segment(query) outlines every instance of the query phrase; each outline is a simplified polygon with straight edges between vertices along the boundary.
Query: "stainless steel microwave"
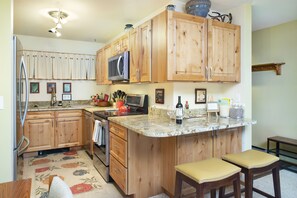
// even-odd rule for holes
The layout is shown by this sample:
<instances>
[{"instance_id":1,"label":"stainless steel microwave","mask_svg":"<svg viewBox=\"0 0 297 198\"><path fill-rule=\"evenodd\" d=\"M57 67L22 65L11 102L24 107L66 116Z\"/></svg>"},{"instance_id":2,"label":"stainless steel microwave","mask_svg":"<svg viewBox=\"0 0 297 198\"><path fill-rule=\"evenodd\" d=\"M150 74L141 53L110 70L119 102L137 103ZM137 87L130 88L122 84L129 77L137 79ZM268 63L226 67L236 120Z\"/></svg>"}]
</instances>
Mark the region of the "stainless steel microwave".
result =
<instances>
[{"instance_id":1,"label":"stainless steel microwave","mask_svg":"<svg viewBox=\"0 0 297 198\"><path fill-rule=\"evenodd\" d=\"M126 51L122 53L112 57L108 59L108 80L115 81L128 81L129 79L129 51Z\"/></svg>"}]
</instances>

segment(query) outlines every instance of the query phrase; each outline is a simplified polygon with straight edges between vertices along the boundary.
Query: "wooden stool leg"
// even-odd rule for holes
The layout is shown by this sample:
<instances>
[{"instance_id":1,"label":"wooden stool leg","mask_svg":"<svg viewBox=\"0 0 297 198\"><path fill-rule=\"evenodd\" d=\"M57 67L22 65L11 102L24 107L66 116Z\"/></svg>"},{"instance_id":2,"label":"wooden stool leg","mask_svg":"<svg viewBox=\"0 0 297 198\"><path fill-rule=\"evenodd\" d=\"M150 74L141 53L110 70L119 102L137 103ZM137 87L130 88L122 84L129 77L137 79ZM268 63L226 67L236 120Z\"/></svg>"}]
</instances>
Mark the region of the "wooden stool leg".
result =
<instances>
[{"instance_id":1,"label":"wooden stool leg","mask_svg":"<svg viewBox=\"0 0 297 198\"><path fill-rule=\"evenodd\" d=\"M211 194L211 198L216 198L216 189L212 189L210 192Z\"/></svg>"},{"instance_id":2,"label":"wooden stool leg","mask_svg":"<svg viewBox=\"0 0 297 198\"><path fill-rule=\"evenodd\" d=\"M276 198L281 198L280 182L279 173L279 165L277 165L277 167L272 170L273 177L274 189L274 193Z\"/></svg>"},{"instance_id":3,"label":"wooden stool leg","mask_svg":"<svg viewBox=\"0 0 297 198\"><path fill-rule=\"evenodd\" d=\"M219 189L219 198L223 198L225 194L225 186L221 187Z\"/></svg>"},{"instance_id":4,"label":"wooden stool leg","mask_svg":"<svg viewBox=\"0 0 297 198\"><path fill-rule=\"evenodd\" d=\"M174 198L179 198L181 197L182 183L181 173L177 172L176 171L176 176L175 189L175 193Z\"/></svg>"},{"instance_id":5,"label":"wooden stool leg","mask_svg":"<svg viewBox=\"0 0 297 198\"><path fill-rule=\"evenodd\" d=\"M246 174L245 172L245 198L252 198L253 190L253 175L249 169Z\"/></svg>"},{"instance_id":6,"label":"wooden stool leg","mask_svg":"<svg viewBox=\"0 0 297 198\"><path fill-rule=\"evenodd\" d=\"M236 178L237 179L233 181L234 196L236 198L240 198L241 196L240 181L240 173L238 173Z\"/></svg>"},{"instance_id":7,"label":"wooden stool leg","mask_svg":"<svg viewBox=\"0 0 297 198\"><path fill-rule=\"evenodd\" d=\"M196 198L204 198L203 186L201 184L197 184L196 189Z\"/></svg>"}]
</instances>

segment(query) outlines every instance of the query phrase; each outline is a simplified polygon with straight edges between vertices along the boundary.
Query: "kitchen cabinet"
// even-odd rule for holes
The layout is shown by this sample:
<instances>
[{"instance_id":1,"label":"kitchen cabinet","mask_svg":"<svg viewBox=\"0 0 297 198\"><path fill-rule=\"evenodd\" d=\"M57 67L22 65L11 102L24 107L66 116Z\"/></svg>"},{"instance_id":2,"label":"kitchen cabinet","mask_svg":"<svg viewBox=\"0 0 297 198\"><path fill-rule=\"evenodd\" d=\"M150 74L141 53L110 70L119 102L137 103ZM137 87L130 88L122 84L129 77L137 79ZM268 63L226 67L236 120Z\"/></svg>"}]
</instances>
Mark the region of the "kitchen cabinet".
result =
<instances>
[{"instance_id":1,"label":"kitchen cabinet","mask_svg":"<svg viewBox=\"0 0 297 198\"><path fill-rule=\"evenodd\" d=\"M152 82L179 81L212 81L217 82L221 81L228 82L238 82L240 78L240 27L238 26L200 17L172 11L165 11L152 19L153 27L152 35L153 39L152 42L153 48L152 53Z\"/></svg>"},{"instance_id":2,"label":"kitchen cabinet","mask_svg":"<svg viewBox=\"0 0 297 198\"><path fill-rule=\"evenodd\" d=\"M151 80L151 69L152 47L152 29L151 20L148 21L140 25L136 28L130 31L130 81L131 83L136 82L150 82Z\"/></svg>"},{"instance_id":3,"label":"kitchen cabinet","mask_svg":"<svg viewBox=\"0 0 297 198\"><path fill-rule=\"evenodd\" d=\"M233 128L215 131L206 132L189 135L167 138L163 138L161 144L164 164L162 168L163 178L162 183L162 187L171 194L174 194L175 180L175 171L174 166L179 164L197 161L207 159L213 157L219 158L223 155L231 153L238 153L242 151L242 127Z\"/></svg>"},{"instance_id":4,"label":"kitchen cabinet","mask_svg":"<svg viewBox=\"0 0 297 198\"><path fill-rule=\"evenodd\" d=\"M30 141L29 147L27 148L26 152L37 151L42 150L46 150L50 149L54 147L54 138L55 134L54 127L54 112L50 111L47 111L43 112L28 112L24 126L24 134Z\"/></svg>"},{"instance_id":5,"label":"kitchen cabinet","mask_svg":"<svg viewBox=\"0 0 297 198\"><path fill-rule=\"evenodd\" d=\"M82 135L83 141L82 139L84 147L87 153L91 156L93 155L93 143L92 139L93 129L94 124L93 119L92 113L85 110L84 109L83 116L83 131Z\"/></svg>"},{"instance_id":6,"label":"kitchen cabinet","mask_svg":"<svg viewBox=\"0 0 297 198\"><path fill-rule=\"evenodd\" d=\"M129 33L126 33L111 44L112 46L112 56L122 53L129 50Z\"/></svg>"},{"instance_id":7,"label":"kitchen cabinet","mask_svg":"<svg viewBox=\"0 0 297 198\"><path fill-rule=\"evenodd\" d=\"M56 124L55 131L55 146L58 148L77 146L81 146L82 144L82 114L81 110L70 110L68 111L59 111L55 112L55 120Z\"/></svg>"},{"instance_id":8,"label":"kitchen cabinet","mask_svg":"<svg viewBox=\"0 0 297 198\"><path fill-rule=\"evenodd\" d=\"M80 146L82 145L82 110L64 110L62 111L48 111L28 112L24 126L24 135L29 138L30 143L28 148L25 152L39 151L65 147Z\"/></svg>"},{"instance_id":9,"label":"kitchen cabinet","mask_svg":"<svg viewBox=\"0 0 297 198\"><path fill-rule=\"evenodd\" d=\"M232 24L226 23L221 22L213 20L208 20L208 81L212 81L216 82L220 81L227 82L240 82L240 26Z\"/></svg>"},{"instance_id":10,"label":"kitchen cabinet","mask_svg":"<svg viewBox=\"0 0 297 198\"><path fill-rule=\"evenodd\" d=\"M150 197L154 195L159 194L162 192L160 181L161 156L160 155L160 138L154 138L146 137L129 130L123 126L110 122L110 175L114 180L115 182L126 195L134 195L135 198Z\"/></svg>"},{"instance_id":11,"label":"kitchen cabinet","mask_svg":"<svg viewBox=\"0 0 297 198\"><path fill-rule=\"evenodd\" d=\"M110 45L108 45L98 51L97 50L96 61L96 83L99 84L106 85L111 84L111 81L108 80L108 59L112 56L111 49L112 51L112 46Z\"/></svg>"}]
</instances>

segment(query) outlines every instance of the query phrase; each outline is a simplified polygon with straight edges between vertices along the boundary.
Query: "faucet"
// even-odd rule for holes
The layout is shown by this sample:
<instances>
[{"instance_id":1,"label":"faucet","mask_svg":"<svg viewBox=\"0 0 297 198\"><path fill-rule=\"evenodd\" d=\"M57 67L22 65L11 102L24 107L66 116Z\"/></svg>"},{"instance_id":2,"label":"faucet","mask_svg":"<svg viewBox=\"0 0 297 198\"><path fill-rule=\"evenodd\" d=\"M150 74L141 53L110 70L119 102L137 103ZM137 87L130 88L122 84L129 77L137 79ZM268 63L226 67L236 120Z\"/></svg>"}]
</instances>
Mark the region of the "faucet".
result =
<instances>
[{"instance_id":1,"label":"faucet","mask_svg":"<svg viewBox=\"0 0 297 198\"><path fill-rule=\"evenodd\" d=\"M57 103L55 90L53 89L51 93L51 100L50 105L53 106Z\"/></svg>"}]
</instances>

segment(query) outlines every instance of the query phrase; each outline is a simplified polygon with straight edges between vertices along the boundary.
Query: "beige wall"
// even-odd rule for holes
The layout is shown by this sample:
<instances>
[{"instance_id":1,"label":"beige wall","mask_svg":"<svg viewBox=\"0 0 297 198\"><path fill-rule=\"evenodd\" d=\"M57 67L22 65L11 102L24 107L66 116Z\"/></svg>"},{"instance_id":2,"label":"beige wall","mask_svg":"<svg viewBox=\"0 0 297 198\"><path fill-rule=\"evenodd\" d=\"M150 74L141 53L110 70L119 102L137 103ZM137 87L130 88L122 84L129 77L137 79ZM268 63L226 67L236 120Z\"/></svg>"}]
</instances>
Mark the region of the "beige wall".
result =
<instances>
[{"instance_id":1,"label":"beige wall","mask_svg":"<svg viewBox=\"0 0 297 198\"><path fill-rule=\"evenodd\" d=\"M253 32L252 46L252 58L253 64L280 62L286 62L282 67L282 73L279 77L273 71L257 72L253 72L252 79L253 118L257 120L257 124L253 126L252 144L256 146L266 148L266 143L267 137L278 135L297 139L297 126L296 117L297 107L296 103L297 99L297 36L297 20L291 22L265 29Z\"/></svg>"},{"instance_id":2,"label":"beige wall","mask_svg":"<svg viewBox=\"0 0 297 198\"><path fill-rule=\"evenodd\" d=\"M11 181L13 177L13 165L12 161L13 157L12 142L12 88L13 90L12 81L12 19L12 0L1 0L0 11L0 22L1 26L0 37L0 41L1 45L0 50L0 66L1 70L0 75L0 86L1 84L0 92L0 96L3 96L4 100L4 110L0 109L0 156L1 160L0 177L0 182Z\"/></svg>"}]
</instances>

